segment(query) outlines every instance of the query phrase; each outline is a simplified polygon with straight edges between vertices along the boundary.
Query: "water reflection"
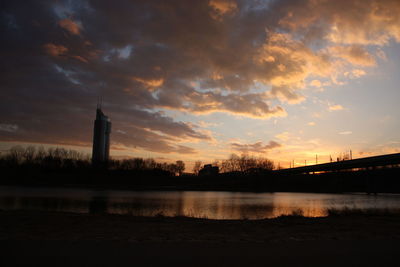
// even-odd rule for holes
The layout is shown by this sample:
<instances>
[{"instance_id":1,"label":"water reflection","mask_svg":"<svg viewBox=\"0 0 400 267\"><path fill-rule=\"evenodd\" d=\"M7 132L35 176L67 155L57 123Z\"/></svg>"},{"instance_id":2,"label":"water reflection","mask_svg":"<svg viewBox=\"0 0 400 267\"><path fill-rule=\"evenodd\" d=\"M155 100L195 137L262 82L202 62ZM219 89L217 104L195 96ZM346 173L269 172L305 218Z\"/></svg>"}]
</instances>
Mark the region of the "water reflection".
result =
<instances>
[{"instance_id":1,"label":"water reflection","mask_svg":"<svg viewBox=\"0 0 400 267\"><path fill-rule=\"evenodd\" d=\"M346 208L369 209L398 209L400 205L400 195L388 195L370 196L362 194L346 194L340 195L328 194L278 193L244 193L222 192L149 192L114 191L110 190L104 191L98 191L71 189L37 188L0 187L0 209L9 210L15 209L57 211L66 212L102 214L106 213L115 214L129 214L137 216L155 216L159 215L170 216L183 216L216 219L253 219L272 218L283 215L298 214L309 217L326 216L328 208L342 209Z\"/></svg>"},{"instance_id":2,"label":"water reflection","mask_svg":"<svg viewBox=\"0 0 400 267\"><path fill-rule=\"evenodd\" d=\"M24 196L10 196L6 197L0 196L0 209L9 210L21 210L19 209L28 210L41 210L63 212L88 213L88 202L84 199L70 199L55 197Z\"/></svg>"}]
</instances>

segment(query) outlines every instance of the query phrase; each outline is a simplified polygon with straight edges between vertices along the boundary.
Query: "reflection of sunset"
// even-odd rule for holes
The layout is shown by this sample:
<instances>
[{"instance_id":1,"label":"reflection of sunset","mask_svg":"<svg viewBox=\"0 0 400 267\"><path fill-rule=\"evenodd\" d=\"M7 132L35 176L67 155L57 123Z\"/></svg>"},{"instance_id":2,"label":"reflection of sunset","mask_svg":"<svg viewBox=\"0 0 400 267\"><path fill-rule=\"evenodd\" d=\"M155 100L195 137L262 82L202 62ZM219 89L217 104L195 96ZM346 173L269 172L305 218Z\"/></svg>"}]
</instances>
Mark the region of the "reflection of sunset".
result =
<instances>
[{"instance_id":1,"label":"reflection of sunset","mask_svg":"<svg viewBox=\"0 0 400 267\"><path fill-rule=\"evenodd\" d=\"M172 216L181 216L198 218L219 219L256 219L275 218L280 216L297 215L308 217L323 217L328 215L328 210L333 208L339 210L352 208L365 209L377 208L388 209L397 209L398 205L398 199L382 197L378 199L372 196L360 195L322 194L300 193L243 193L221 192L154 192L150 193L134 193L138 196L133 199L113 198L108 207L108 213L127 214L146 216L153 216L157 215ZM141 205L136 201L140 201Z\"/></svg>"},{"instance_id":2,"label":"reflection of sunset","mask_svg":"<svg viewBox=\"0 0 400 267\"><path fill-rule=\"evenodd\" d=\"M343 210L354 208L364 210L372 209L393 210L398 210L400 200L395 196L383 196L377 197L358 194L322 194L300 193L251 193L229 192L156 192L105 191L99 192L87 190L65 189L54 189L50 190L39 188L25 192L8 189L0 189L0 209L7 210L38 210L79 213L94 213L127 214L135 216L165 216L169 217L182 216L186 217L229 220L247 219L252 220L257 219L274 218L289 215L298 215L308 217L320 217L327 216L328 209Z\"/></svg>"},{"instance_id":3,"label":"reflection of sunset","mask_svg":"<svg viewBox=\"0 0 400 267\"><path fill-rule=\"evenodd\" d=\"M284 215L298 215L308 217L320 217L327 216L328 214L326 205L323 204L324 200L320 199L313 199L311 200L307 198L303 199L297 196L292 198L290 195L285 195L287 196L277 197L274 202L274 209L271 218L278 217Z\"/></svg>"}]
</instances>

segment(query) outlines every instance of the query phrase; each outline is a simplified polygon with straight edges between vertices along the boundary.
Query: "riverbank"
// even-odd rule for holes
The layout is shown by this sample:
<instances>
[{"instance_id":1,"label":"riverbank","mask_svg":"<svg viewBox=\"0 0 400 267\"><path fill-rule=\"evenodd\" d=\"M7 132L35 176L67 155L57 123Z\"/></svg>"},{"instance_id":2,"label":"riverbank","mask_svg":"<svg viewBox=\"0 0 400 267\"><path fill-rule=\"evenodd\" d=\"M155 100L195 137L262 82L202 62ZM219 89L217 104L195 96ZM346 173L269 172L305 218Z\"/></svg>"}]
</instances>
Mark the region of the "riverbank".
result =
<instances>
[{"instance_id":1,"label":"riverbank","mask_svg":"<svg viewBox=\"0 0 400 267\"><path fill-rule=\"evenodd\" d=\"M139 217L116 215L60 213L25 211L0 211L0 237L3 255L0 260L2 266L144 266L164 266L168 265L179 266L258 266L262 265L283 266L395 266L400 250L400 215L392 214L357 214L338 215L319 218L306 218L298 216L291 216L261 220L214 220L179 217Z\"/></svg>"},{"instance_id":2,"label":"riverbank","mask_svg":"<svg viewBox=\"0 0 400 267\"><path fill-rule=\"evenodd\" d=\"M138 217L123 215L91 214L83 214L29 211L0 211L0 240L69 240L73 241L86 240L111 240L133 242L218 242L222 243L231 242L278 242L290 240L378 240L389 239L400 240L400 214L364 214L358 213L317 218L309 218L298 216L286 216L273 219L253 220L220 220L198 219L183 217Z\"/></svg>"}]
</instances>

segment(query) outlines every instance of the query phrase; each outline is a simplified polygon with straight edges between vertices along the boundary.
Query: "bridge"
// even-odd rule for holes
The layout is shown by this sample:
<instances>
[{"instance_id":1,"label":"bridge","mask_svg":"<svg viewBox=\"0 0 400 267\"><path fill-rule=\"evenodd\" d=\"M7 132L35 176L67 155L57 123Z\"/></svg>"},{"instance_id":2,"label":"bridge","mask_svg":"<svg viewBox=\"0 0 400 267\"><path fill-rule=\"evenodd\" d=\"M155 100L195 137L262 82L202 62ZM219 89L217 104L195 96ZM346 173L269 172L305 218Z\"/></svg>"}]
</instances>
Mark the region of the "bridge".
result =
<instances>
[{"instance_id":1,"label":"bridge","mask_svg":"<svg viewBox=\"0 0 400 267\"><path fill-rule=\"evenodd\" d=\"M342 170L348 170L370 168L383 167L392 166L394 165L399 166L400 162L400 153L394 153L396 154L391 154L369 157L341 161L319 164L299 167L291 168L277 170L274 172L281 174L303 174L319 172L330 172Z\"/></svg>"}]
</instances>

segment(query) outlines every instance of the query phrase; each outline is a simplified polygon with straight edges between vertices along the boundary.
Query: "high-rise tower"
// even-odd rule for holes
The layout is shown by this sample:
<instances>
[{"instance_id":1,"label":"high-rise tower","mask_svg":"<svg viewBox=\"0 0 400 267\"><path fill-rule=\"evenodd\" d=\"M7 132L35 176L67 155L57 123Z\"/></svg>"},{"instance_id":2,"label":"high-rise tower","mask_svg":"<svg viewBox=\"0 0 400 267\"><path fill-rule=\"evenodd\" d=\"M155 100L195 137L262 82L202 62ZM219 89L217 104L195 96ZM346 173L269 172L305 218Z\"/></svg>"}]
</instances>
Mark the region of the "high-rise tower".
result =
<instances>
[{"instance_id":1,"label":"high-rise tower","mask_svg":"<svg viewBox=\"0 0 400 267\"><path fill-rule=\"evenodd\" d=\"M93 148L92 153L92 164L95 165L105 163L108 161L109 157L110 140L111 126L111 122L109 118L103 114L100 106L98 106L96 112L96 119L94 122Z\"/></svg>"}]
</instances>

